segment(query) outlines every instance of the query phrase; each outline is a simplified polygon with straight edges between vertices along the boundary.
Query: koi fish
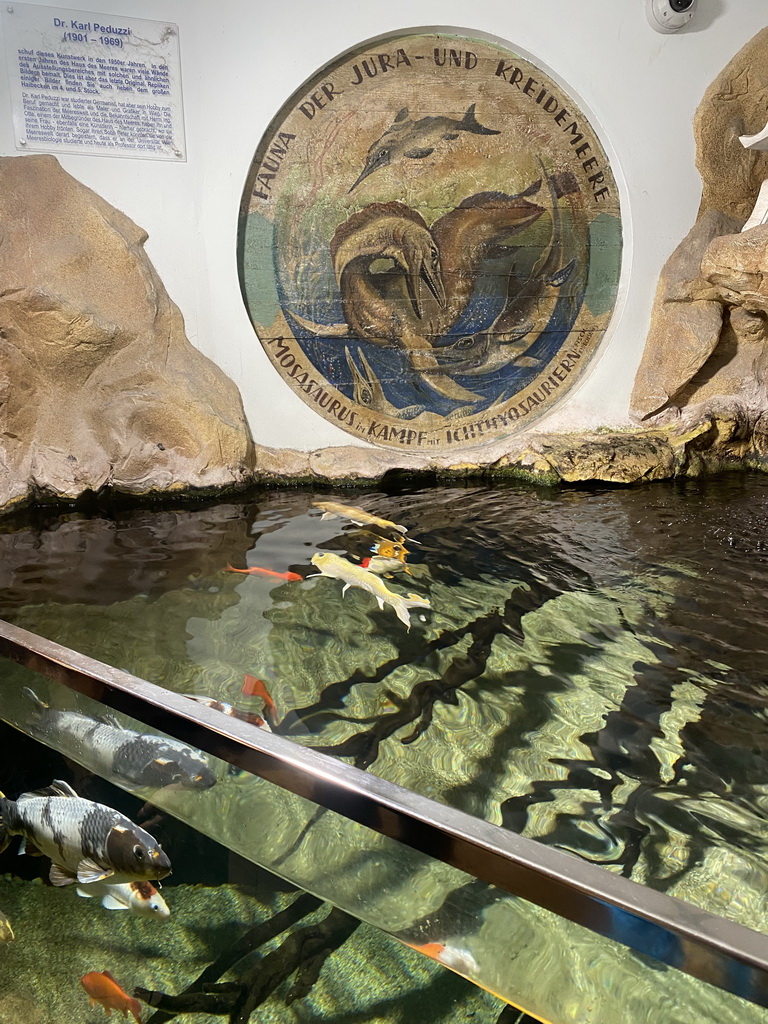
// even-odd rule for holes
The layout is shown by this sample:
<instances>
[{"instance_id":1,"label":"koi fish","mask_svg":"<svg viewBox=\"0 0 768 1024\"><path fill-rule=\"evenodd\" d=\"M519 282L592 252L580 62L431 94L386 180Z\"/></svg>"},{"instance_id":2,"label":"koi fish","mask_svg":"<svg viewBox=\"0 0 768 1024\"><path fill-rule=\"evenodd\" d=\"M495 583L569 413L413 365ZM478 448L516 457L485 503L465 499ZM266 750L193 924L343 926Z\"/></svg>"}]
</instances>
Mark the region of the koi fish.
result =
<instances>
[{"instance_id":1,"label":"koi fish","mask_svg":"<svg viewBox=\"0 0 768 1024\"><path fill-rule=\"evenodd\" d=\"M236 708L227 702L199 695L185 694L188 698L197 702L205 706L229 716L267 730L271 731L270 726L261 715L256 713L243 711Z\"/></svg>"},{"instance_id":2,"label":"koi fish","mask_svg":"<svg viewBox=\"0 0 768 1024\"><path fill-rule=\"evenodd\" d=\"M111 1017L111 1009L120 1010L125 1018L130 1011L137 1024L141 1024L141 1005L138 1000L129 996L120 986L112 974L106 970L102 972L90 972L81 977L81 983L88 994L91 1006L98 1004L102 1005L107 1015Z\"/></svg>"},{"instance_id":3,"label":"koi fish","mask_svg":"<svg viewBox=\"0 0 768 1024\"><path fill-rule=\"evenodd\" d=\"M378 169L396 162L402 158L423 159L432 154L442 142L456 140L461 132L479 135L496 135L501 133L497 130L487 128L478 122L475 115L475 103L468 108L461 120L442 115L438 116L426 116L415 121L411 119L407 108L401 109L388 129L370 146L362 172L349 190L350 193L367 177Z\"/></svg>"},{"instance_id":4,"label":"koi fish","mask_svg":"<svg viewBox=\"0 0 768 1024\"><path fill-rule=\"evenodd\" d=\"M0 794L0 852L7 848L13 835L23 836L20 853L41 854L51 859L50 880L54 886L65 886L77 882L88 884L110 878L115 883L166 877L171 871L170 861L160 846L150 834L115 809L80 797L66 782L55 780L48 788L23 794L14 802Z\"/></svg>"},{"instance_id":5,"label":"koi fish","mask_svg":"<svg viewBox=\"0 0 768 1024\"><path fill-rule=\"evenodd\" d=\"M411 948L424 954L442 964L461 974L468 975L476 974L479 970L479 964L468 950L438 942L431 942L420 945L407 943Z\"/></svg>"},{"instance_id":6,"label":"koi fish","mask_svg":"<svg viewBox=\"0 0 768 1024\"><path fill-rule=\"evenodd\" d=\"M282 579L288 581L300 581L304 578L299 574L290 571L282 572L276 571L261 567L255 566L244 569L237 569L228 564L226 567L226 571L248 574L257 574Z\"/></svg>"},{"instance_id":7,"label":"koi fish","mask_svg":"<svg viewBox=\"0 0 768 1024\"><path fill-rule=\"evenodd\" d=\"M354 564L331 552L315 554L310 561L320 570L319 575L323 575L343 581L342 595L351 587L357 587L371 593L376 599L380 608L383 608L385 603L392 607L400 621L410 628L409 608L431 608L429 601L419 598L415 594L404 597L388 589L378 576L366 569Z\"/></svg>"},{"instance_id":8,"label":"koi fish","mask_svg":"<svg viewBox=\"0 0 768 1024\"><path fill-rule=\"evenodd\" d=\"M369 571L379 574L387 574L402 570L411 575L410 569L406 566L405 561L408 551L400 541L383 540L372 545L371 549L374 553L373 555L362 559L360 564Z\"/></svg>"},{"instance_id":9,"label":"koi fish","mask_svg":"<svg viewBox=\"0 0 768 1024\"><path fill-rule=\"evenodd\" d=\"M90 754L96 771L101 774L118 776L135 786L160 788L171 785L178 785L186 789L207 789L215 784L216 779L205 754L177 740L143 733L125 728L114 718L99 720L76 712L56 711L44 702L29 688L25 686L23 693L36 707L41 724L46 731L59 736L67 736Z\"/></svg>"},{"instance_id":10,"label":"koi fish","mask_svg":"<svg viewBox=\"0 0 768 1024\"><path fill-rule=\"evenodd\" d=\"M118 884L112 884L105 882L97 882L77 887L77 894L84 898L94 898L101 896L101 905L108 910L127 911L141 917L157 917L164 920L170 918L170 911L165 901L158 891L149 881L144 880Z\"/></svg>"},{"instance_id":11,"label":"koi fish","mask_svg":"<svg viewBox=\"0 0 768 1024\"><path fill-rule=\"evenodd\" d=\"M382 540L372 545L371 549L378 556L395 558L405 563L405 556L409 553L403 544L398 541L386 540Z\"/></svg>"},{"instance_id":12,"label":"koi fish","mask_svg":"<svg viewBox=\"0 0 768 1024\"><path fill-rule=\"evenodd\" d=\"M251 675L245 674L241 692L246 696L261 698L264 702L264 713L270 725L275 726L278 720L278 715L275 703L263 681Z\"/></svg>"},{"instance_id":13,"label":"koi fish","mask_svg":"<svg viewBox=\"0 0 768 1024\"><path fill-rule=\"evenodd\" d=\"M0 910L0 943L4 943L13 941L15 937L11 925L10 921L6 915Z\"/></svg>"},{"instance_id":14,"label":"koi fish","mask_svg":"<svg viewBox=\"0 0 768 1024\"><path fill-rule=\"evenodd\" d=\"M312 506L323 510L322 519L338 517L348 519L357 525L366 526L374 526L386 529L393 529L402 533L407 533L407 527L400 525L367 512L363 509L334 502L327 502L314 502Z\"/></svg>"},{"instance_id":15,"label":"koi fish","mask_svg":"<svg viewBox=\"0 0 768 1024\"><path fill-rule=\"evenodd\" d=\"M379 575L386 575L398 571L404 571L411 575L410 569L405 565L404 560L394 557L378 555L374 556L363 558L360 563L361 567Z\"/></svg>"}]
</instances>

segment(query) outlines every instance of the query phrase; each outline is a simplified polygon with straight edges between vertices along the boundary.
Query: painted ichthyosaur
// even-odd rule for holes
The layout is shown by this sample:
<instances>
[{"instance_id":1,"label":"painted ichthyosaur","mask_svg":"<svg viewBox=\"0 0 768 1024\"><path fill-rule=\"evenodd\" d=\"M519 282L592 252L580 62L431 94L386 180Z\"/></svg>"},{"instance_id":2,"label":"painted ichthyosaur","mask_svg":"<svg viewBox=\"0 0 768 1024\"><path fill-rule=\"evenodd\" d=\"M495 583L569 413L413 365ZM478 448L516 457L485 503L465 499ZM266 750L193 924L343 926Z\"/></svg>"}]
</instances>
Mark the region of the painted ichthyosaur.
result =
<instances>
[{"instance_id":1,"label":"painted ichthyosaur","mask_svg":"<svg viewBox=\"0 0 768 1024\"><path fill-rule=\"evenodd\" d=\"M479 135L499 135L500 131L488 128L478 122L475 115L475 106L473 102L460 120L445 116L426 116L417 120L410 119L408 108L402 108L397 114L394 121L370 147L363 170L349 190L350 193L367 177L380 168L394 163L403 158L418 160L430 156L442 142L456 140L461 132Z\"/></svg>"},{"instance_id":2,"label":"painted ichthyosaur","mask_svg":"<svg viewBox=\"0 0 768 1024\"><path fill-rule=\"evenodd\" d=\"M311 562L320 570L319 574L340 580L344 583L342 595L351 587L356 587L371 593L376 599L380 608L383 608L385 603L392 607L400 621L410 628L409 609L414 608L431 608L429 601L410 594L407 598L390 590L377 575L331 552L322 552L313 556Z\"/></svg>"}]
</instances>

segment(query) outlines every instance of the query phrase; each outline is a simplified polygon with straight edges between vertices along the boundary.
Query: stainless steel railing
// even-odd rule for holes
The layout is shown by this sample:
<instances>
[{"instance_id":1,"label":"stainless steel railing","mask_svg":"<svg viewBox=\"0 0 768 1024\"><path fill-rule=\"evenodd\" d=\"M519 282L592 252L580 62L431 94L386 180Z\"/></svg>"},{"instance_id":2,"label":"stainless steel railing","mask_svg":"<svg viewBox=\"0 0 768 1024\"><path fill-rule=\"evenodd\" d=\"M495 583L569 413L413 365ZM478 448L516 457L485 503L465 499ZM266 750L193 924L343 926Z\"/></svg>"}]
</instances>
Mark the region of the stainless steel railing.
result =
<instances>
[{"instance_id":1,"label":"stainless steel railing","mask_svg":"<svg viewBox=\"0 0 768 1024\"><path fill-rule=\"evenodd\" d=\"M0 620L0 654L133 718L432 857L675 968L768 1008L768 937L584 861L441 804L337 760L189 701L185 697Z\"/></svg>"}]
</instances>

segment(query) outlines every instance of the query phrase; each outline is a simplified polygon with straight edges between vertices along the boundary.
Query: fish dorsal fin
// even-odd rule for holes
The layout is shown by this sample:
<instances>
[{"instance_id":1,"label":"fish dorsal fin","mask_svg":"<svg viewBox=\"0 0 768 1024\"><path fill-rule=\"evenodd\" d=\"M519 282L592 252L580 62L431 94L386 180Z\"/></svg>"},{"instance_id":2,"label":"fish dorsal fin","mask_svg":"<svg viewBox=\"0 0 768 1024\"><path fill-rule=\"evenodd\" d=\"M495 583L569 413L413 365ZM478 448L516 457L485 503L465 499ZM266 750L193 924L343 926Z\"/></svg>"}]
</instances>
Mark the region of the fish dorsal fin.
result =
<instances>
[{"instance_id":1,"label":"fish dorsal fin","mask_svg":"<svg viewBox=\"0 0 768 1024\"><path fill-rule=\"evenodd\" d=\"M573 270L575 263L575 258L572 258L569 262L558 271L550 276L547 280L547 283L553 286L558 287L565 283Z\"/></svg>"},{"instance_id":2,"label":"fish dorsal fin","mask_svg":"<svg viewBox=\"0 0 768 1024\"><path fill-rule=\"evenodd\" d=\"M101 902L102 906L109 910L122 911L127 911L130 909L126 904L121 902L110 894L105 894Z\"/></svg>"},{"instance_id":3,"label":"fish dorsal fin","mask_svg":"<svg viewBox=\"0 0 768 1024\"><path fill-rule=\"evenodd\" d=\"M117 729L121 731L125 731L125 728L121 722L116 719L112 714L105 714L98 717L97 721Z\"/></svg>"},{"instance_id":4,"label":"fish dorsal fin","mask_svg":"<svg viewBox=\"0 0 768 1024\"><path fill-rule=\"evenodd\" d=\"M408 120L409 116L409 112L407 107L402 107L398 112L395 117L393 124L394 125L402 126L402 123Z\"/></svg>"},{"instance_id":5,"label":"fish dorsal fin","mask_svg":"<svg viewBox=\"0 0 768 1024\"><path fill-rule=\"evenodd\" d=\"M430 155L434 152L434 147L418 148L419 147L406 150L403 155L408 158L415 159L422 159Z\"/></svg>"},{"instance_id":6,"label":"fish dorsal fin","mask_svg":"<svg viewBox=\"0 0 768 1024\"><path fill-rule=\"evenodd\" d=\"M114 874L114 869L106 869L89 858L85 858L78 863L77 874L77 880L84 884L88 884L102 880Z\"/></svg>"},{"instance_id":7,"label":"fish dorsal fin","mask_svg":"<svg viewBox=\"0 0 768 1024\"><path fill-rule=\"evenodd\" d=\"M102 975L112 981L114 984L119 985L116 979L109 970L103 970Z\"/></svg>"},{"instance_id":8,"label":"fish dorsal fin","mask_svg":"<svg viewBox=\"0 0 768 1024\"><path fill-rule=\"evenodd\" d=\"M77 798L78 794L68 783L62 780L54 780L49 786L36 790L24 795L24 796L61 797L66 797Z\"/></svg>"},{"instance_id":9,"label":"fish dorsal fin","mask_svg":"<svg viewBox=\"0 0 768 1024\"><path fill-rule=\"evenodd\" d=\"M49 874L49 878L53 886L58 887L62 887L70 885L76 881L75 877L70 870L62 866L52 863Z\"/></svg>"}]
</instances>

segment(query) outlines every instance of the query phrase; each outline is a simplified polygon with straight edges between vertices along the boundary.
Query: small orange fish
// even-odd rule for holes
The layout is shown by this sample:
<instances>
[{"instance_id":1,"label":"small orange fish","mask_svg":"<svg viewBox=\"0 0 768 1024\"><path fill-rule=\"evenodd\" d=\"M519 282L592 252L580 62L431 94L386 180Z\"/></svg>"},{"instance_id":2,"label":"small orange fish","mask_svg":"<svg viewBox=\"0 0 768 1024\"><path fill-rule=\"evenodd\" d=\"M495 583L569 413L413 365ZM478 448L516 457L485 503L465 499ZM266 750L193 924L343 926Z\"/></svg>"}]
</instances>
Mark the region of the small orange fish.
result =
<instances>
[{"instance_id":1,"label":"small orange fish","mask_svg":"<svg viewBox=\"0 0 768 1024\"><path fill-rule=\"evenodd\" d=\"M254 712L241 711L227 702L201 695L184 694L189 698L205 706L229 716L267 730L271 731L269 724L266 722L262 716Z\"/></svg>"},{"instance_id":2,"label":"small orange fish","mask_svg":"<svg viewBox=\"0 0 768 1024\"><path fill-rule=\"evenodd\" d=\"M105 1011L107 1016L111 1016L111 1009L120 1010L125 1018L130 1011L137 1023L141 1024L141 1005L137 999L131 997L123 990L109 971L97 972L93 971L86 974L81 978L81 983L89 996L91 1006L101 1004Z\"/></svg>"},{"instance_id":3,"label":"small orange fish","mask_svg":"<svg viewBox=\"0 0 768 1024\"><path fill-rule=\"evenodd\" d=\"M444 952L446 948L444 944L437 942L430 942L428 943L419 945L408 943L411 948L428 956L433 959L438 960L440 959L440 955Z\"/></svg>"},{"instance_id":4,"label":"small orange fish","mask_svg":"<svg viewBox=\"0 0 768 1024\"><path fill-rule=\"evenodd\" d=\"M467 950L437 942L430 942L422 945L407 943L411 948L428 956L434 960L462 974L471 976L477 974L479 970L479 966L471 953Z\"/></svg>"},{"instance_id":5,"label":"small orange fish","mask_svg":"<svg viewBox=\"0 0 768 1024\"><path fill-rule=\"evenodd\" d=\"M226 571L248 574L257 574L282 579L288 581L300 581L304 578L299 574L290 571L280 572L261 567L255 566L244 569L237 569L228 564L226 567Z\"/></svg>"},{"instance_id":6,"label":"small orange fish","mask_svg":"<svg viewBox=\"0 0 768 1024\"><path fill-rule=\"evenodd\" d=\"M265 716L270 725L275 726L277 723L277 708L263 681L251 675L245 674L241 692L246 696L255 696L261 698L265 703L264 712Z\"/></svg>"}]
</instances>

